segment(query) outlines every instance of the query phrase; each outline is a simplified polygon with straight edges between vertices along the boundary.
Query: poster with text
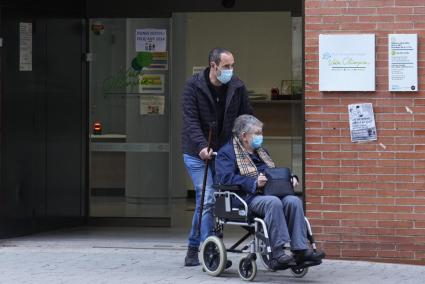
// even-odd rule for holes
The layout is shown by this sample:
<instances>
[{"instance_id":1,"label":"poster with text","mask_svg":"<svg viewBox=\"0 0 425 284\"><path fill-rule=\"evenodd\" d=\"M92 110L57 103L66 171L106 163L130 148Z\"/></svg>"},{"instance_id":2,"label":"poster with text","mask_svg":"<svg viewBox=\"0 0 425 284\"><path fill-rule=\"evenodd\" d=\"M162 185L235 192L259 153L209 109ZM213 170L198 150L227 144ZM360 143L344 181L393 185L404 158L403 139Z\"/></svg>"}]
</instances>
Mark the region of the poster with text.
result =
<instances>
[{"instance_id":1,"label":"poster with text","mask_svg":"<svg viewBox=\"0 0 425 284\"><path fill-rule=\"evenodd\" d=\"M166 42L167 36L166 29L136 29L136 52L144 51L155 52L162 52L166 51Z\"/></svg>"},{"instance_id":2,"label":"poster with text","mask_svg":"<svg viewBox=\"0 0 425 284\"><path fill-rule=\"evenodd\" d=\"M362 103L358 104L352 104L348 105L349 119L350 124L351 142L359 142L372 141L377 140L377 134L374 115L373 109L373 105L370 103Z\"/></svg>"},{"instance_id":3,"label":"poster with text","mask_svg":"<svg viewBox=\"0 0 425 284\"><path fill-rule=\"evenodd\" d=\"M143 115L163 115L164 113L164 109L165 97L163 96L147 95L144 95L140 96L140 114Z\"/></svg>"},{"instance_id":4,"label":"poster with text","mask_svg":"<svg viewBox=\"0 0 425 284\"><path fill-rule=\"evenodd\" d=\"M139 75L139 93L164 93L164 75L162 74L142 74L144 75Z\"/></svg>"},{"instance_id":5,"label":"poster with text","mask_svg":"<svg viewBox=\"0 0 425 284\"><path fill-rule=\"evenodd\" d=\"M19 26L19 71L32 71L32 53L33 49L32 42L33 40L32 23L20 23Z\"/></svg>"},{"instance_id":6,"label":"poster with text","mask_svg":"<svg viewBox=\"0 0 425 284\"><path fill-rule=\"evenodd\" d=\"M414 92L418 91L418 87L417 46L418 37L417 34L388 34L388 73L389 91Z\"/></svg>"},{"instance_id":7,"label":"poster with text","mask_svg":"<svg viewBox=\"0 0 425 284\"><path fill-rule=\"evenodd\" d=\"M336 35L322 34L319 37L319 91L375 91L375 34L338 34Z\"/></svg>"},{"instance_id":8,"label":"poster with text","mask_svg":"<svg viewBox=\"0 0 425 284\"><path fill-rule=\"evenodd\" d=\"M144 68L144 70L168 70L168 52L164 51L166 52L153 52L151 53L152 57L152 59L149 65Z\"/></svg>"}]
</instances>

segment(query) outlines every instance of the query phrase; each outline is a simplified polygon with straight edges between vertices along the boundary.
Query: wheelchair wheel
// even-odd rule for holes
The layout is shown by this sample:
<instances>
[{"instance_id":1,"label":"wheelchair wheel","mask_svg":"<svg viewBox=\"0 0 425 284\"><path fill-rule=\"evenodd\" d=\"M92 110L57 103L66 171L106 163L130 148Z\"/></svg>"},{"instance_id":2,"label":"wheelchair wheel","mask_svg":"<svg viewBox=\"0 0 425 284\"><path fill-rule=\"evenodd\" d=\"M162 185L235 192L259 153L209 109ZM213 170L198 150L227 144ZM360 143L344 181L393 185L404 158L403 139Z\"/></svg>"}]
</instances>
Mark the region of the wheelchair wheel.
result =
<instances>
[{"instance_id":1,"label":"wheelchair wheel","mask_svg":"<svg viewBox=\"0 0 425 284\"><path fill-rule=\"evenodd\" d=\"M308 272L308 267L304 267L306 268L291 268L291 272L293 276L297 278L301 278L305 276Z\"/></svg>"},{"instance_id":2,"label":"wheelchair wheel","mask_svg":"<svg viewBox=\"0 0 425 284\"><path fill-rule=\"evenodd\" d=\"M255 278L257 271L257 267L255 259L250 258L252 257L246 256L248 257L242 257L239 262L238 269L239 276L244 280L247 281L251 281Z\"/></svg>"},{"instance_id":3,"label":"wheelchair wheel","mask_svg":"<svg viewBox=\"0 0 425 284\"><path fill-rule=\"evenodd\" d=\"M227 260L227 253L222 240L215 236L209 236L204 242L201 249L201 257L202 267L205 272L212 276L218 276L224 271Z\"/></svg>"}]
</instances>

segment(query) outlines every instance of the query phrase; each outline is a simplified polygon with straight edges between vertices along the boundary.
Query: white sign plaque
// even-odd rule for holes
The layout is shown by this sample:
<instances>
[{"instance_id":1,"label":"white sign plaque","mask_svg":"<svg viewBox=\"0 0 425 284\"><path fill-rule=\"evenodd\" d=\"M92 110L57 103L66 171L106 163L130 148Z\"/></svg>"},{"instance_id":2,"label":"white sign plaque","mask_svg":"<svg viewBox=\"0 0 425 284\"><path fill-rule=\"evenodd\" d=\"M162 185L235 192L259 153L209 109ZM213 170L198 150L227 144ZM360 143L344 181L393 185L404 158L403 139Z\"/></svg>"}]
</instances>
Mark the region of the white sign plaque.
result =
<instances>
[{"instance_id":1,"label":"white sign plaque","mask_svg":"<svg viewBox=\"0 0 425 284\"><path fill-rule=\"evenodd\" d=\"M166 42L167 34L165 29L136 29L136 35L135 33L136 41L136 52L142 51L155 52L162 52L166 51Z\"/></svg>"},{"instance_id":2,"label":"white sign plaque","mask_svg":"<svg viewBox=\"0 0 425 284\"><path fill-rule=\"evenodd\" d=\"M320 34L319 39L319 91L375 91L375 34L338 34L330 35Z\"/></svg>"},{"instance_id":3,"label":"white sign plaque","mask_svg":"<svg viewBox=\"0 0 425 284\"><path fill-rule=\"evenodd\" d=\"M350 126L351 142L357 142L372 141L377 140L377 134L374 116L373 107L372 103L362 103L358 104L352 104L348 105Z\"/></svg>"},{"instance_id":4,"label":"white sign plaque","mask_svg":"<svg viewBox=\"0 0 425 284\"><path fill-rule=\"evenodd\" d=\"M417 47L417 42L418 38L417 34L389 34L388 39L388 65L389 91L393 91L414 92L418 91Z\"/></svg>"}]
</instances>

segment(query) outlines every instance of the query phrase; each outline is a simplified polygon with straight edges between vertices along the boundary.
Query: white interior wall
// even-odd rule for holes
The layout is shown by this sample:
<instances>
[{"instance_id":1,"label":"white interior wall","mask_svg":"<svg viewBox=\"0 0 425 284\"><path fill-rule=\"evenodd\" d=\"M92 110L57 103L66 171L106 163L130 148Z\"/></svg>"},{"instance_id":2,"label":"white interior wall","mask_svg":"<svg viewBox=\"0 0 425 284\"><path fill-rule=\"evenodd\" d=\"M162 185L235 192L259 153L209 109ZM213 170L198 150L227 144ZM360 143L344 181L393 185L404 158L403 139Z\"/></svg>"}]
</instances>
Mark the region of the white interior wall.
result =
<instances>
[{"instance_id":1,"label":"white interior wall","mask_svg":"<svg viewBox=\"0 0 425 284\"><path fill-rule=\"evenodd\" d=\"M238 12L236 13L187 13L186 19L187 33L186 39L187 53L187 64L186 75L190 76L193 66L206 66L208 62L208 52L214 47L223 47L228 49L235 55L236 73L246 84L248 89L263 94L269 94L272 87L280 87L281 80L290 80L292 76L292 43L291 16L289 12Z\"/></svg>"}]
</instances>

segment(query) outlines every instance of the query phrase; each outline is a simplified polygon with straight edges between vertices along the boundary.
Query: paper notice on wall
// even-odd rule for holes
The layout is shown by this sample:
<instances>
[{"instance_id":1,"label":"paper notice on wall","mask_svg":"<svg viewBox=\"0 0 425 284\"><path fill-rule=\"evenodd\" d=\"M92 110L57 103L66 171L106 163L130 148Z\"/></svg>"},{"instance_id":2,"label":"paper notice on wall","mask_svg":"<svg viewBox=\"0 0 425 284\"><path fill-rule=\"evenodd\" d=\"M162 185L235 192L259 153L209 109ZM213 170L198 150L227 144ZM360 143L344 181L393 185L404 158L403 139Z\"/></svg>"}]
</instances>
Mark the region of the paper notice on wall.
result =
<instances>
[{"instance_id":1,"label":"paper notice on wall","mask_svg":"<svg viewBox=\"0 0 425 284\"><path fill-rule=\"evenodd\" d=\"M144 96L140 96L140 114L143 115L163 115L164 113L165 96L149 95L142 95Z\"/></svg>"},{"instance_id":2,"label":"paper notice on wall","mask_svg":"<svg viewBox=\"0 0 425 284\"><path fill-rule=\"evenodd\" d=\"M19 70L22 71L32 71L32 23L20 23L19 28Z\"/></svg>"},{"instance_id":3,"label":"paper notice on wall","mask_svg":"<svg viewBox=\"0 0 425 284\"><path fill-rule=\"evenodd\" d=\"M377 134L374 116L373 107L372 103L361 103L359 104L352 104L348 105L349 116L351 139L352 142L357 142L372 141L377 140Z\"/></svg>"},{"instance_id":4,"label":"paper notice on wall","mask_svg":"<svg viewBox=\"0 0 425 284\"><path fill-rule=\"evenodd\" d=\"M207 67L205 66L193 66L192 71L192 73L193 75L201 72Z\"/></svg>"},{"instance_id":5,"label":"paper notice on wall","mask_svg":"<svg viewBox=\"0 0 425 284\"><path fill-rule=\"evenodd\" d=\"M144 67L143 71L144 70L168 70L168 52L164 51L166 52L152 52L151 54L152 56L152 60L148 66Z\"/></svg>"},{"instance_id":6,"label":"paper notice on wall","mask_svg":"<svg viewBox=\"0 0 425 284\"><path fill-rule=\"evenodd\" d=\"M142 51L157 52L162 52L166 51L166 46L167 36L166 29L136 29L136 35L135 33L136 41L136 52Z\"/></svg>"},{"instance_id":7,"label":"paper notice on wall","mask_svg":"<svg viewBox=\"0 0 425 284\"><path fill-rule=\"evenodd\" d=\"M139 93L153 93L157 94L160 93L164 93L164 75L162 74L144 74L139 76Z\"/></svg>"},{"instance_id":8,"label":"paper notice on wall","mask_svg":"<svg viewBox=\"0 0 425 284\"><path fill-rule=\"evenodd\" d=\"M417 57L417 40L418 38L417 34L388 34L388 59L389 91L393 91L414 92L418 91L418 80Z\"/></svg>"}]
</instances>

